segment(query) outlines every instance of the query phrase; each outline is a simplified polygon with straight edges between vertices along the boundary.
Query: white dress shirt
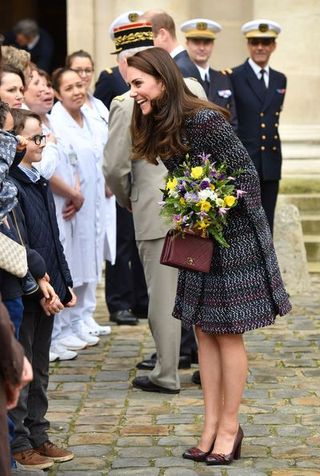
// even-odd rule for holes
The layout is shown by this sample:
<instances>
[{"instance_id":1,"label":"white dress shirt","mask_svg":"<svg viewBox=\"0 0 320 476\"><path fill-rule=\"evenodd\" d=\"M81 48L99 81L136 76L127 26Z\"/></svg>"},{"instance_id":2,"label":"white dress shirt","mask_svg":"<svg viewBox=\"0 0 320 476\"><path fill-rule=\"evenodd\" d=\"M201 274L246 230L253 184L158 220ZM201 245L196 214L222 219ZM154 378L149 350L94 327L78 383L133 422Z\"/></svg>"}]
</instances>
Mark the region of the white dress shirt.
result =
<instances>
[{"instance_id":1,"label":"white dress shirt","mask_svg":"<svg viewBox=\"0 0 320 476\"><path fill-rule=\"evenodd\" d=\"M269 75L270 69L268 65L267 65L263 68L262 68L254 62L250 57L248 61L248 62L258 79L261 80L262 75L261 73L261 69L263 69L265 71L264 75L264 79L267 89L269 85Z\"/></svg>"}]
</instances>

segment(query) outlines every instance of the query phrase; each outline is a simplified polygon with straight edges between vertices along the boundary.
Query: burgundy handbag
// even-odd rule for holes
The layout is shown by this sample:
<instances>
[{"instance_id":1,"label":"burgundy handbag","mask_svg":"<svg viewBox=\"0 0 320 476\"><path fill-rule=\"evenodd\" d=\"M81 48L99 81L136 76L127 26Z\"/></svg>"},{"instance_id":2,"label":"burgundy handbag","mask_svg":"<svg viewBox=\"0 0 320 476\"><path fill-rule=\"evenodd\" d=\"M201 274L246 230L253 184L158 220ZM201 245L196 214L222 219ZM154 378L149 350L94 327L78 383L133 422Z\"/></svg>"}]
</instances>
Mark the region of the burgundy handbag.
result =
<instances>
[{"instance_id":1,"label":"burgundy handbag","mask_svg":"<svg viewBox=\"0 0 320 476\"><path fill-rule=\"evenodd\" d=\"M165 238L163 247L160 259L160 263L165 265L182 269L188 269L208 273L210 270L214 246L213 240L209 238L204 238L196 234L188 232L180 232L170 229Z\"/></svg>"}]
</instances>

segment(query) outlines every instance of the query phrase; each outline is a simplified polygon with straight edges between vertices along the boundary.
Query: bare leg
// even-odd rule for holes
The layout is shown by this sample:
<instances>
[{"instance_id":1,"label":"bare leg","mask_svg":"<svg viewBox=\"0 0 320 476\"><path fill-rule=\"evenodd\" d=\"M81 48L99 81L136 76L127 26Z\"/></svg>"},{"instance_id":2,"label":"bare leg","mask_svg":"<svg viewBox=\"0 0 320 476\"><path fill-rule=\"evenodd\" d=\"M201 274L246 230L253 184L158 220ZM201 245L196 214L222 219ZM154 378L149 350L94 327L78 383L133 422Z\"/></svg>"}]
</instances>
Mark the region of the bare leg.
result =
<instances>
[{"instance_id":1,"label":"bare leg","mask_svg":"<svg viewBox=\"0 0 320 476\"><path fill-rule=\"evenodd\" d=\"M219 346L215 336L205 333L196 325L195 329L198 342L198 350L199 364L205 411L204 427L198 447L203 451L209 451L217 432L222 403L221 361Z\"/></svg>"},{"instance_id":2,"label":"bare leg","mask_svg":"<svg viewBox=\"0 0 320 476\"><path fill-rule=\"evenodd\" d=\"M216 337L220 352L222 375L222 385L224 401L219 421L219 426L213 452L227 454L231 453L239 425L238 415L247 375L247 357L242 335L222 335Z\"/></svg>"}]
</instances>

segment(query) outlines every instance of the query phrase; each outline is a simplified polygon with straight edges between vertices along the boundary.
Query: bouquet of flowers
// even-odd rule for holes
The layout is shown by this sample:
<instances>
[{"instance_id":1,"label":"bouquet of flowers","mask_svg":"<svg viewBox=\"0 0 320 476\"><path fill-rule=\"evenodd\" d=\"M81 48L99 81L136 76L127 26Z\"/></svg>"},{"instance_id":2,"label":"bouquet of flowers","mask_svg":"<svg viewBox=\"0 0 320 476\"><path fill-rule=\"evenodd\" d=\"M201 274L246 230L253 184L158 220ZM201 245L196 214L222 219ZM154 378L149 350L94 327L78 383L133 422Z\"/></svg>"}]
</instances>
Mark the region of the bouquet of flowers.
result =
<instances>
[{"instance_id":1,"label":"bouquet of flowers","mask_svg":"<svg viewBox=\"0 0 320 476\"><path fill-rule=\"evenodd\" d=\"M242 170L234 171L232 176L228 174L228 167L224 164L217 164L209 160L210 155L201 154L199 157L201 161L199 166L192 166L189 155L186 156L182 165L175 170L174 174L169 174L166 180L165 189L161 190L164 195L163 200L160 204L161 208L160 214L169 219L174 229L181 232L193 232L205 238L211 236L224 247L230 247L223 236L223 229L226 224L229 210L236 206L240 197L246 192L236 189L235 180L242 172Z\"/></svg>"}]
</instances>

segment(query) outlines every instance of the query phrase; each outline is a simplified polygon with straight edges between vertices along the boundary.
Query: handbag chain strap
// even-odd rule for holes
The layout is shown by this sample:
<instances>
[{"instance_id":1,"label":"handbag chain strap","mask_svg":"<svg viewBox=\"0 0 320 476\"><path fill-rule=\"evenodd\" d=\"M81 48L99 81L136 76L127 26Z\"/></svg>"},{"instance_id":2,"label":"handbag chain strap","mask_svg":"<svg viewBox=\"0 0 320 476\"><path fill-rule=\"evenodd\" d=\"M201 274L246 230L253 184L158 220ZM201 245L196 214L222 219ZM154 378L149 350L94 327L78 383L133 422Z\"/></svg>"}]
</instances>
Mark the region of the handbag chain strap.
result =
<instances>
[{"instance_id":1,"label":"handbag chain strap","mask_svg":"<svg viewBox=\"0 0 320 476\"><path fill-rule=\"evenodd\" d=\"M18 224L16 216L14 209L11 211L14 219L16 229L19 236L20 242L24 247L25 245L22 238Z\"/></svg>"}]
</instances>

